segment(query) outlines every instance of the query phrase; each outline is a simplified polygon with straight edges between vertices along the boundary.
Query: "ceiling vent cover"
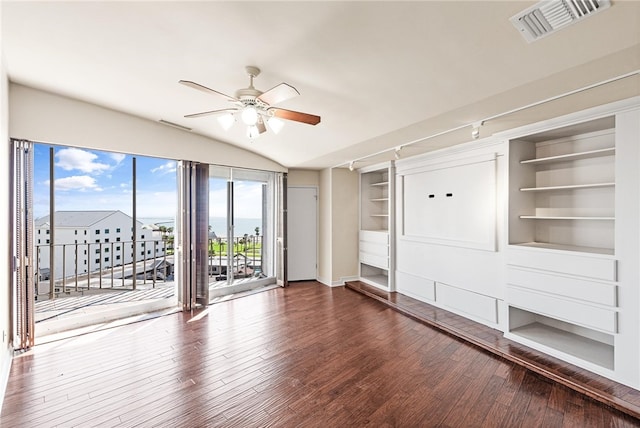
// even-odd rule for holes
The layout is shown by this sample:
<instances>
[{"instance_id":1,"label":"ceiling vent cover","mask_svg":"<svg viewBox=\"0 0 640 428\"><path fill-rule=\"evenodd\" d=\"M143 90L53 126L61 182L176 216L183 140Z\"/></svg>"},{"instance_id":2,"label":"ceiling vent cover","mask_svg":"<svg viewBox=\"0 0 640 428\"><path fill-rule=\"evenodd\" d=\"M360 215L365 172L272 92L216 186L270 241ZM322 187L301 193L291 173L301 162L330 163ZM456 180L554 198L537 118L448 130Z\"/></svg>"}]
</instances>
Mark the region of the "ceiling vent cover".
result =
<instances>
[{"instance_id":1,"label":"ceiling vent cover","mask_svg":"<svg viewBox=\"0 0 640 428\"><path fill-rule=\"evenodd\" d=\"M512 23L529 43L546 36L558 30L594 14L611 6L610 0L544 0L510 18Z\"/></svg>"}]
</instances>

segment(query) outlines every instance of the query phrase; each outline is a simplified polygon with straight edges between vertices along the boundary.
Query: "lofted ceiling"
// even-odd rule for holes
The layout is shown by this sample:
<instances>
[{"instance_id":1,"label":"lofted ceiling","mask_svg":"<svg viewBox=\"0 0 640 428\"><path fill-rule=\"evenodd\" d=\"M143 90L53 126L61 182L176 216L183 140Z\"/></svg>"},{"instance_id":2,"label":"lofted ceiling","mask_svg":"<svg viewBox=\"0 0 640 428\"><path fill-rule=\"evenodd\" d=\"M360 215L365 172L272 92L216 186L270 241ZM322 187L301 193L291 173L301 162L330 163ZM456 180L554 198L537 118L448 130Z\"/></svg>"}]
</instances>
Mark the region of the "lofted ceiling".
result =
<instances>
[{"instance_id":1,"label":"lofted ceiling","mask_svg":"<svg viewBox=\"0 0 640 428\"><path fill-rule=\"evenodd\" d=\"M473 122L507 110L620 75L640 69L640 1L612 1L611 8L535 42L527 43L508 19L536 2L525 1L393 1L177 2L81 2L2 2L2 45L10 80L156 121L161 119L181 125L199 134L251 150L291 168L324 168L348 164L352 160L404 145L420 137ZM297 88L301 95L277 106L322 116L321 124L313 126L288 121L278 136L269 132L249 141L239 123L226 132L212 116L193 119L183 118L187 114L228 107L226 100L177 84L180 79L191 80L229 95L248 84L245 65L254 65L263 69L254 86L264 91L284 81ZM437 147L424 145L423 152Z\"/></svg>"}]
</instances>

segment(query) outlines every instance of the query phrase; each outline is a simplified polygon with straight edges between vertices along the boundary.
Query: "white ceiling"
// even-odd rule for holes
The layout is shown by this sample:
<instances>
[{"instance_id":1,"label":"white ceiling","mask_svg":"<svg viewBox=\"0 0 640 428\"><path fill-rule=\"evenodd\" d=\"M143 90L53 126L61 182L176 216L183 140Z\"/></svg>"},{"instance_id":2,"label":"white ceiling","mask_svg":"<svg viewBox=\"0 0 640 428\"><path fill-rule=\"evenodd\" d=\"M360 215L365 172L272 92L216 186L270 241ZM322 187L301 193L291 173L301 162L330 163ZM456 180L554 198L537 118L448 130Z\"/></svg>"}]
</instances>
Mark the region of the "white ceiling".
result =
<instances>
[{"instance_id":1,"label":"white ceiling","mask_svg":"<svg viewBox=\"0 0 640 428\"><path fill-rule=\"evenodd\" d=\"M613 7L529 45L508 21L511 16L535 3L526 1L319 2L243 2L2 2L2 45L11 81L101 105L155 121L162 119L191 128L193 132L255 151L290 168L321 168L339 165L379 150L404 144L406 136L401 130L465 107L467 124L487 116L485 100L522 88L557 74L640 45L640 2L613 2ZM251 142L238 124L226 133L212 116L186 120L185 114L227 107L225 100L177 84L180 79L192 80L229 95L248 84L244 65L255 65L263 69L254 86L264 91L283 81L295 86L302 95L278 105L284 108L320 115L323 121L315 127L289 121L278 136L268 133Z\"/></svg>"}]
</instances>

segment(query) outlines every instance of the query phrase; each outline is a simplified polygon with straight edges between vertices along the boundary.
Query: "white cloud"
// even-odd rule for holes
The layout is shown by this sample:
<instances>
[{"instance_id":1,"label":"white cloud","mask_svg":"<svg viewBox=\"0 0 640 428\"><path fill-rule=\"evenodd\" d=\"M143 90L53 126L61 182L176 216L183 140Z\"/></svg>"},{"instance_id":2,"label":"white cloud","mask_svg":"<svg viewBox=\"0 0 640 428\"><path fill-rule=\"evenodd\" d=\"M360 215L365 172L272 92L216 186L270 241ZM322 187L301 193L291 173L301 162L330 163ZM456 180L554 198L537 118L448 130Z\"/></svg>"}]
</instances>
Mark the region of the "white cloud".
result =
<instances>
[{"instance_id":1,"label":"white cloud","mask_svg":"<svg viewBox=\"0 0 640 428\"><path fill-rule=\"evenodd\" d=\"M260 184L247 182L236 182L234 185L234 214L236 218L262 218L262 188ZM211 217L226 217L226 204L227 192L225 188L220 189L210 190L209 195L209 208Z\"/></svg>"},{"instance_id":2,"label":"white cloud","mask_svg":"<svg viewBox=\"0 0 640 428\"><path fill-rule=\"evenodd\" d=\"M153 173L159 172L162 176L163 175L176 172L176 167L177 163L174 161L169 161L164 164L150 170Z\"/></svg>"},{"instance_id":3,"label":"white cloud","mask_svg":"<svg viewBox=\"0 0 640 428\"><path fill-rule=\"evenodd\" d=\"M77 190L84 191L88 190L101 191L103 190L97 185L96 180L92 177L85 175L83 176L73 176L57 179L55 181L55 189L63 191L70 190Z\"/></svg>"},{"instance_id":4,"label":"white cloud","mask_svg":"<svg viewBox=\"0 0 640 428\"><path fill-rule=\"evenodd\" d=\"M120 164L125 158L126 156L125 154L117 153L111 153L110 156L116 163L116 164Z\"/></svg>"},{"instance_id":5,"label":"white cloud","mask_svg":"<svg viewBox=\"0 0 640 428\"><path fill-rule=\"evenodd\" d=\"M166 191L168 192L155 192L147 194L146 193L138 195L137 216L145 218L174 218L176 215L177 205L177 196L175 192Z\"/></svg>"},{"instance_id":6,"label":"white cloud","mask_svg":"<svg viewBox=\"0 0 640 428\"><path fill-rule=\"evenodd\" d=\"M96 154L83 150L75 148L67 148L59 150L56 154L56 166L68 171L74 170L78 170L85 173L91 173L98 174L106 170L111 169L109 165L97 162L95 161L98 157Z\"/></svg>"}]
</instances>

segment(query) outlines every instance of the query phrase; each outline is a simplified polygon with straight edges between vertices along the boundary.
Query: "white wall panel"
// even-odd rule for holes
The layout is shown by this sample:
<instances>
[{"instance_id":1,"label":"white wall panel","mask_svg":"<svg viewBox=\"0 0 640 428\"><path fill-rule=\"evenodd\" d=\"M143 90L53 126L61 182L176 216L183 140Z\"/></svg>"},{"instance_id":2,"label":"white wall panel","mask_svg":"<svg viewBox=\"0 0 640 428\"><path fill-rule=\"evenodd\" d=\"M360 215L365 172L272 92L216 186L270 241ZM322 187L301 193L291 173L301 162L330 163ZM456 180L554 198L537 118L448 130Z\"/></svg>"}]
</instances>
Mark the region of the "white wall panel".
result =
<instances>
[{"instance_id":1,"label":"white wall panel","mask_svg":"<svg viewBox=\"0 0 640 428\"><path fill-rule=\"evenodd\" d=\"M498 307L496 299L461 289L437 282L436 285L436 300L442 305L452 309L457 312L462 312L469 315L474 318L479 318L494 324L498 322Z\"/></svg>"},{"instance_id":2,"label":"white wall panel","mask_svg":"<svg viewBox=\"0 0 640 428\"><path fill-rule=\"evenodd\" d=\"M403 204L402 235L406 238L416 239L420 241L495 251L496 245L496 164L494 159L471 160L466 164L450 166L404 175L403 195L400 203Z\"/></svg>"},{"instance_id":3,"label":"white wall panel","mask_svg":"<svg viewBox=\"0 0 640 428\"><path fill-rule=\"evenodd\" d=\"M399 293L421 300L434 301L436 297L435 294L435 281L417 276L408 274L403 272L397 272L396 277L396 286Z\"/></svg>"},{"instance_id":4,"label":"white wall panel","mask_svg":"<svg viewBox=\"0 0 640 428\"><path fill-rule=\"evenodd\" d=\"M419 277L432 279L483 294L501 299L503 295L504 273L504 260L501 253L473 250L458 247L428 244L400 239L396 248L397 260L396 265L398 271Z\"/></svg>"}]
</instances>

